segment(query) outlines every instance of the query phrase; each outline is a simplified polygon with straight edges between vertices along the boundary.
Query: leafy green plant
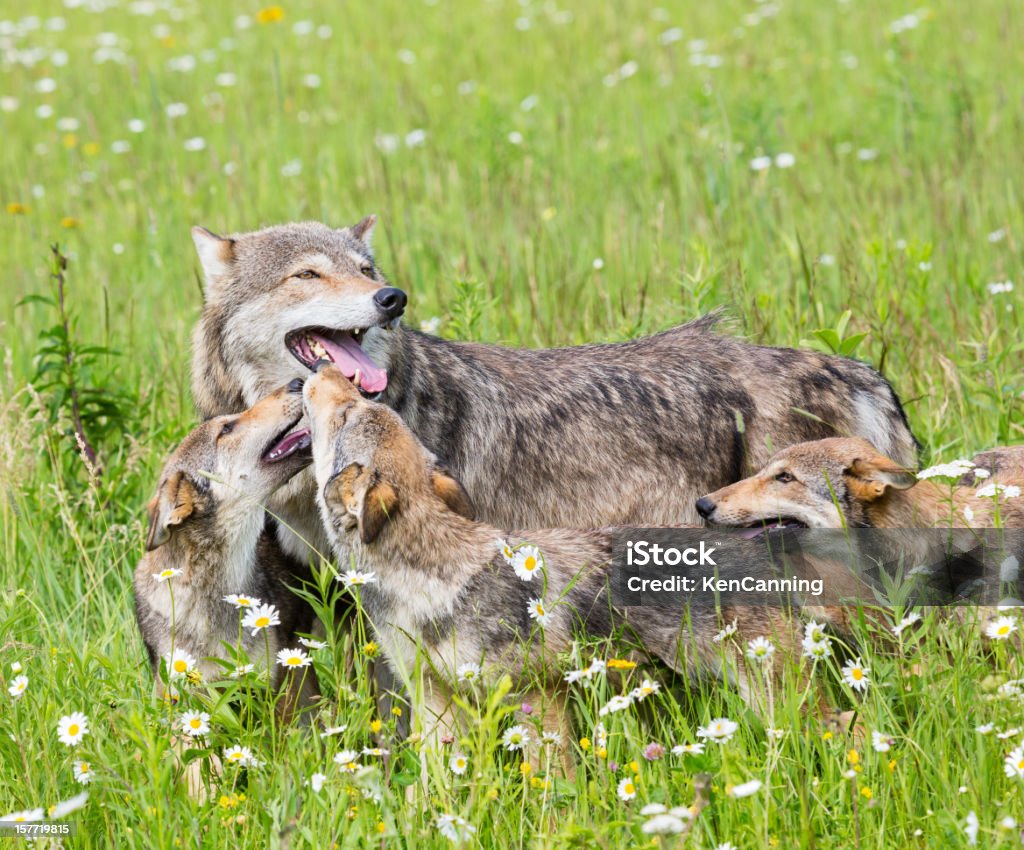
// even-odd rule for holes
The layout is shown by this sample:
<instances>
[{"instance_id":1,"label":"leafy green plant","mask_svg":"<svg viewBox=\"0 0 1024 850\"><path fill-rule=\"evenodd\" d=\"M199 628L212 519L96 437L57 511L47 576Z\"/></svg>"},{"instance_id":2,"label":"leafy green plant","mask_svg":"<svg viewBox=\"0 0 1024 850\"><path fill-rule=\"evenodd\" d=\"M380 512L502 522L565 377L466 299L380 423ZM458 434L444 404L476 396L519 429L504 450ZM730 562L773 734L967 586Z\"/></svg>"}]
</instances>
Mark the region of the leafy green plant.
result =
<instances>
[{"instance_id":1,"label":"leafy green plant","mask_svg":"<svg viewBox=\"0 0 1024 850\"><path fill-rule=\"evenodd\" d=\"M860 345L868 335L867 331L846 335L846 330L853 313L849 309L842 314L834 327L816 330L812 332L814 339L801 341L802 345L821 348L832 354L848 357L852 357Z\"/></svg>"}]
</instances>

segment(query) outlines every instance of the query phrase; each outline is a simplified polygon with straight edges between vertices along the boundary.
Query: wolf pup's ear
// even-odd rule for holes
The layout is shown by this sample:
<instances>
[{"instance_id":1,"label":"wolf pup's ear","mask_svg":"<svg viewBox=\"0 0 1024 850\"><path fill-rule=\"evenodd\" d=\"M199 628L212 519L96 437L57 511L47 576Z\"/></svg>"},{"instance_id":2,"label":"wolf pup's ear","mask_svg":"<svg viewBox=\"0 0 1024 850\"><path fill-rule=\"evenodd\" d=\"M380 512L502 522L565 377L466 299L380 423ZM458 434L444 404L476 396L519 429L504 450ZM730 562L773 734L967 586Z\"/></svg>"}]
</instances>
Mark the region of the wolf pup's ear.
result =
<instances>
[{"instance_id":1,"label":"wolf pup's ear","mask_svg":"<svg viewBox=\"0 0 1024 850\"><path fill-rule=\"evenodd\" d=\"M372 248L372 234L378 220L376 215L370 214L365 217L359 222L350 228L351 234L368 248Z\"/></svg>"},{"instance_id":2,"label":"wolf pup's ear","mask_svg":"<svg viewBox=\"0 0 1024 850\"><path fill-rule=\"evenodd\" d=\"M147 507L149 514L149 526L145 546L147 551L152 551L168 541L174 528L181 525L195 512L198 493L183 471L178 471L165 481Z\"/></svg>"},{"instance_id":3,"label":"wolf pup's ear","mask_svg":"<svg viewBox=\"0 0 1024 850\"><path fill-rule=\"evenodd\" d=\"M398 496L393 486L359 464L353 463L345 467L325 487L325 499L328 503L340 499L344 510L356 519L361 541L365 544L371 543L377 538L387 521L395 516L399 509Z\"/></svg>"},{"instance_id":4,"label":"wolf pup's ear","mask_svg":"<svg viewBox=\"0 0 1024 850\"><path fill-rule=\"evenodd\" d=\"M443 467L435 466L431 474L431 481L435 494L454 512L470 520L476 520L475 508L469 496L461 484Z\"/></svg>"},{"instance_id":5,"label":"wolf pup's ear","mask_svg":"<svg viewBox=\"0 0 1024 850\"><path fill-rule=\"evenodd\" d=\"M216 284L219 280L229 269L235 257L234 249L235 245L234 240L222 237L200 226L196 226L191 229L192 236L206 279L208 287Z\"/></svg>"},{"instance_id":6,"label":"wolf pup's ear","mask_svg":"<svg viewBox=\"0 0 1024 850\"><path fill-rule=\"evenodd\" d=\"M871 501L884 495L887 489L906 490L918 483L916 476L886 457L878 455L868 458L856 458L844 472L856 479L852 484L851 488L858 497L866 501Z\"/></svg>"}]
</instances>

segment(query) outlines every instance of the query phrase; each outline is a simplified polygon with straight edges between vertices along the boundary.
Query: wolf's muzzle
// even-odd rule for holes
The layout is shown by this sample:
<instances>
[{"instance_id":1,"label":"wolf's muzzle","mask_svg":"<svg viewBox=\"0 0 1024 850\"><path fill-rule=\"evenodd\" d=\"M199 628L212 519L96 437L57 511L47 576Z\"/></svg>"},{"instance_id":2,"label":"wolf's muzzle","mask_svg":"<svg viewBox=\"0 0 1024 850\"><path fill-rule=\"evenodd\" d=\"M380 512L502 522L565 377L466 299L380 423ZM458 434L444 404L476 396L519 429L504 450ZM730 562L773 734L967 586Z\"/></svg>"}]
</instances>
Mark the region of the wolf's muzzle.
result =
<instances>
[{"instance_id":1,"label":"wolf's muzzle","mask_svg":"<svg viewBox=\"0 0 1024 850\"><path fill-rule=\"evenodd\" d=\"M384 287L375 294L373 299L377 307L386 319L395 319L402 315L408 300L405 292L395 287Z\"/></svg>"}]
</instances>

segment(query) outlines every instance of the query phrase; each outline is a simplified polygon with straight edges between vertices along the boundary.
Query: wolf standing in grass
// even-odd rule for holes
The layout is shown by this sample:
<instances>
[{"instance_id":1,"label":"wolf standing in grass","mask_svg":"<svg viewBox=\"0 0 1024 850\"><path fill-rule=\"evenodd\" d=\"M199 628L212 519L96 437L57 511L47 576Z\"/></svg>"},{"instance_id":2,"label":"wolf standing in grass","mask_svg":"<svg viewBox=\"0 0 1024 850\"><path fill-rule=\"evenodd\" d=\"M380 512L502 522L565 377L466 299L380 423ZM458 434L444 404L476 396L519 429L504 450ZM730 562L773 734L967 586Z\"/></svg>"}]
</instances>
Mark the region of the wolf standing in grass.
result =
<instances>
[{"instance_id":1,"label":"wolf standing in grass","mask_svg":"<svg viewBox=\"0 0 1024 850\"><path fill-rule=\"evenodd\" d=\"M444 340L400 326L407 296L384 281L374 262L370 241L376 218L368 217L350 228L334 229L319 223L289 224L223 238L197 227L192 233L206 277L205 306L194 336L193 393L203 416L240 411L274 388L304 375L318 359L331 359L349 379L359 374L362 391L392 407L465 486L481 519L505 527L595 527L614 524L664 524L696 522L695 499L760 467L778 448L802 441L836 435L863 435L891 457L909 466L915 463L916 445L895 392L877 372L858 361L807 351L762 347L713 333L713 319L706 318L634 341L545 350L529 350ZM323 553L330 552L315 505L313 477L307 470L279 492L270 508ZM303 550L293 537L284 541L296 555Z\"/></svg>"}]
</instances>

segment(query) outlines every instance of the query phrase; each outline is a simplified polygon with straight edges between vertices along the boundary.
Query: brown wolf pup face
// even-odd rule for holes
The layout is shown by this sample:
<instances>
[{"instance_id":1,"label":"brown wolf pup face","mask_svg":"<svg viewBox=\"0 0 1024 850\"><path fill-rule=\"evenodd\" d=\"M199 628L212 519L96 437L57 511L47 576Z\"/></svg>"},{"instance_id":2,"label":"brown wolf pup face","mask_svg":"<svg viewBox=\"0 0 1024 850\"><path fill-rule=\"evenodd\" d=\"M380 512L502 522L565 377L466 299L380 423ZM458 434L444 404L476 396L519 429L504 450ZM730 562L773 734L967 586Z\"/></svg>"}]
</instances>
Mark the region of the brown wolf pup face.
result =
<instances>
[{"instance_id":1,"label":"brown wolf pup face","mask_svg":"<svg viewBox=\"0 0 1024 850\"><path fill-rule=\"evenodd\" d=\"M867 524L867 506L891 490L906 490L918 481L913 474L878 452L869 442L860 438L830 438L796 445L779 452L755 475L702 497L697 503L697 511L711 524L753 528L793 526L819 528L859 527Z\"/></svg>"},{"instance_id":2,"label":"brown wolf pup face","mask_svg":"<svg viewBox=\"0 0 1024 850\"><path fill-rule=\"evenodd\" d=\"M206 279L204 312L193 336L194 355L193 390L198 409L206 415L245 407L294 378L306 378L313 363L322 358L332 361L350 379L359 369L365 394L376 395L387 386L386 346L379 337L396 325L408 300L402 290L389 286L375 267L370 238L377 218L370 215L352 227L336 229L315 222L293 223L222 238L201 227L193 228L193 237Z\"/></svg>"},{"instance_id":3,"label":"brown wolf pup face","mask_svg":"<svg viewBox=\"0 0 1024 850\"><path fill-rule=\"evenodd\" d=\"M389 522L409 510L448 509L467 517L473 517L473 508L462 486L445 471L390 408L364 399L357 388L334 366L322 368L306 382L304 390L305 407L309 418L318 480L326 480L322 498L333 514L326 526L335 529L339 522L345 534L355 536L365 545L374 542Z\"/></svg>"},{"instance_id":4,"label":"brown wolf pup face","mask_svg":"<svg viewBox=\"0 0 1024 850\"><path fill-rule=\"evenodd\" d=\"M216 417L205 422L186 437L165 465L156 494L148 505L150 523L146 544L147 552L161 546L180 526L195 519L216 516L218 525L231 522L232 514L252 516L262 524L262 511L252 511L253 504L263 501L310 462L310 435L302 420L301 380L275 392L241 414Z\"/></svg>"}]
</instances>

